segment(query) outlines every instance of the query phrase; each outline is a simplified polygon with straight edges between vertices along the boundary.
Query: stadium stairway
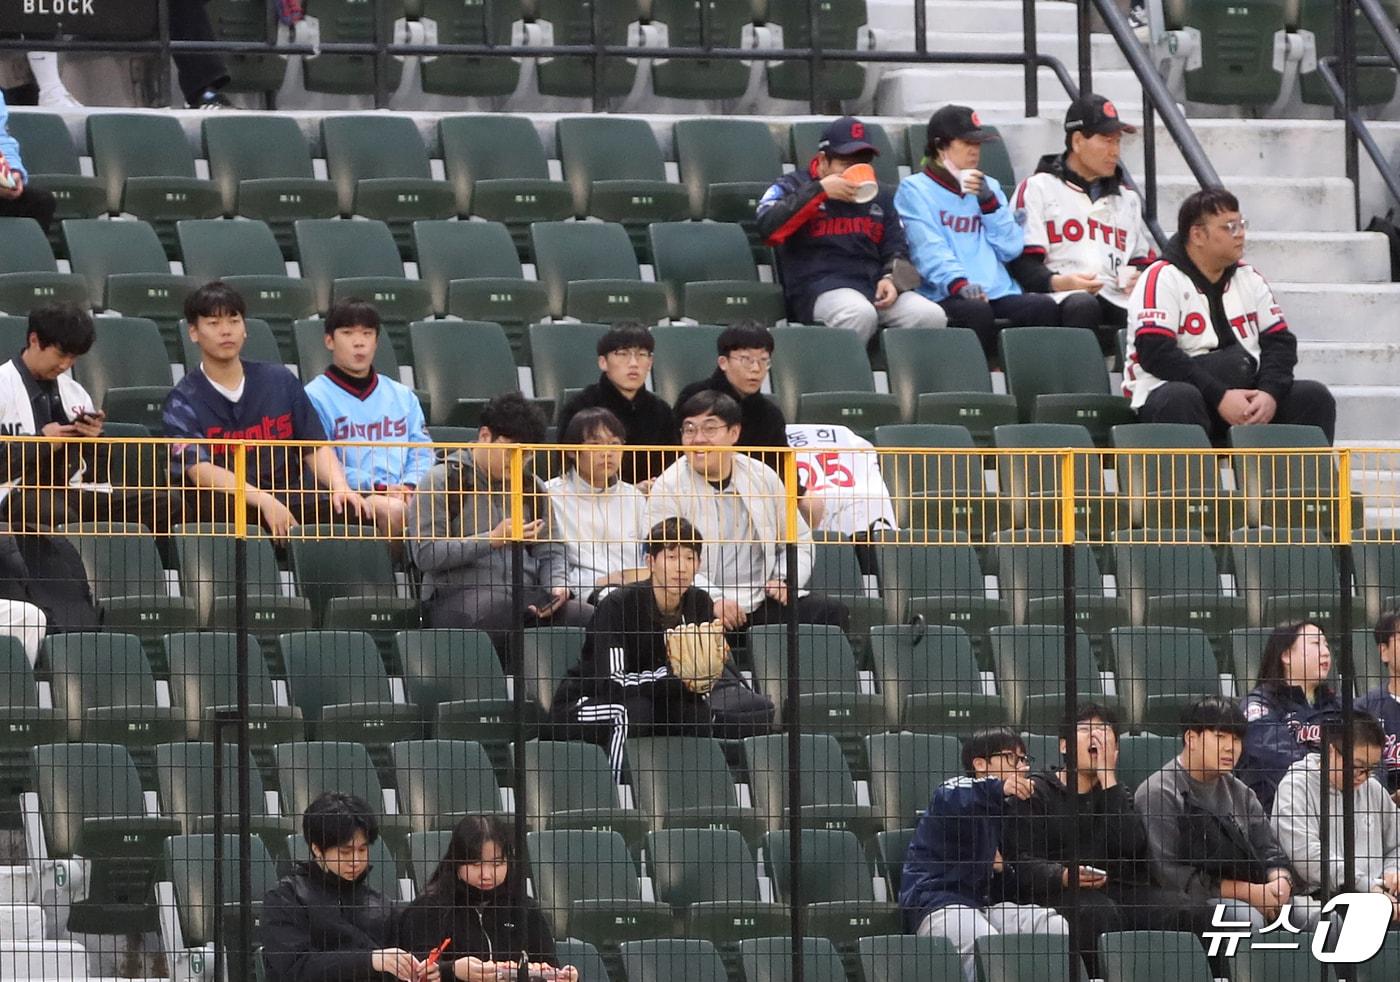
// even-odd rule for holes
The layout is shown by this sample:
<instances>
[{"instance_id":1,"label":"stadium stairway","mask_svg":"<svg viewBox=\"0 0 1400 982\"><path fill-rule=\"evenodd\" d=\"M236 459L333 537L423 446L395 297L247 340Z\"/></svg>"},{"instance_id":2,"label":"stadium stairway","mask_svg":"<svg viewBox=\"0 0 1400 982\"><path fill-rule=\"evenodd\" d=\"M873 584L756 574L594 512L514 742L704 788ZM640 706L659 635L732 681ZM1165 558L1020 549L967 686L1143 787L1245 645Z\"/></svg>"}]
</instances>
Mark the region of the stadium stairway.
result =
<instances>
[{"instance_id":1,"label":"stadium stairway","mask_svg":"<svg viewBox=\"0 0 1400 982\"><path fill-rule=\"evenodd\" d=\"M1390 422L1400 415L1400 284L1391 284L1387 240L1377 233L1357 232L1352 184L1344 176L1344 127L1331 120L1218 118L1219 108L1185 105L1192 127L1225 185L1237 193L1251 225L1247 256L1269 279L1300 341L1299 375L1327 382L1338 398L1338 444L1400 447L1400 434ZM891 69L882 78L875 106L881 116L923 117L948 101L971 104L1002 131L1018 178L1030 172L1039 156L1062 147L1061 118L1068 99L1050 71L1040 71L1041 117L1026 119L1023 110L1023 71L1018 67L929 66ZM975 4L929 0L928 50L1020 51L1023 47L1020 0L984 0ZM1142 91L1110 36L1095 35L1092 48L1095 90L1116 100L1126 120L1141 121ZM1078 72L1074 5L1060 0L1039 0L1036 7L1039 51L1061 58L1072 73ZM1164 127L1157 128L1161 223L1171 231L1176 207L1197 185ZM870 26L881 29L886 47L913 48L912 15L904 0L871 0ZM1388 209L1383 187L1362 154L1361 224ZM1355 470L1358 491L1393 493L1400 484L1400 473L1368 468ZM1400 123L1371 123L1377 140L1392 160L1400 151ZM1126 138L1124 159L1134 174L1142 174L1143 146L1140 134ZM1397 516L1376 516L1385 525L1397 525Z\"/></svg>"}]
</instances>

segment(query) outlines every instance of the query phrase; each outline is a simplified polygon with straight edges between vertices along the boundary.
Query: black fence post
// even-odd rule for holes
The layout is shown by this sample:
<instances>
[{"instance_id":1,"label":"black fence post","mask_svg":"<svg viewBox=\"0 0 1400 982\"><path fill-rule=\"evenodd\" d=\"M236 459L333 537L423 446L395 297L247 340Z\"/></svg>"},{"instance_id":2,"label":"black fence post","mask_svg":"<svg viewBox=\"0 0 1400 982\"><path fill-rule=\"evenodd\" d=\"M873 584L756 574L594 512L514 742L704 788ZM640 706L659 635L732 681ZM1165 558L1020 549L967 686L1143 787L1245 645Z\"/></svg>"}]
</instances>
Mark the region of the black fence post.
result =
<instances>
[{"instance_id":1,"label":"black fence post","mask_svg":"<svg viewBox=\"0 0 1400 982\"><path fill-rule=\"evenodd\" d=\"M1352 182L1353 198L1357 227L1361 228L1358 138L1354 119L1357 102L1357 54L1355 28L1356 8L1353 0L1338 0L1336 7L1338 21L1335 32L1337 40L1336 48L1340 58L1341 78L1344 100L1342 115L1345 129L1345 164L1347 179Z\"/></svg>"},{"instance_id":2,"label":"black fence post","mask_svg":"<svg viewBox=\"0 0 1400 982\"><path fill-rule=\"evenodd\" d=\"M1150 100L1144 90L1143 103L1144 115L1142 128L1144 152L1144 176L1145 212L1147 221L1151 224L1158 220L1157 158L1155 143L1155 118L1154 109ZM1160 248L1166 243L1158 243Z\"/></svg>"},{"instance_id":3,"label":"black fence post","mask_svg":"<svg viewBox=\"0 0 1400 982\"><path fill-rule=\"evenodd\" d=\"M1092 80L1092 23L1091 16L1092 0L1078 0L1078 24L1077 28L1078 58L1077 74L1081 93L1087 94L1093 91Z\"/></svg>"},{"instance_id":4,"label":"black fence post","mask_svg":"<svg viewBox=\"0 0 1400 982\"><path fill-rule=\"evenodd\" d=\"M160 60L156 74L156 101L159 106L169 106L171 98L170 75L172 70L171 51L171 37L169 17L169 0L157 0L158 14L158 40L160 44L159 56Z\"/></svg>"},{"instance_id":5,"label":"black fence post","mask_svg":"<svg viewBox=\"0 0 1400 982\"><path fill-rule=\"evenodd\" d=\"M923 55L927 53L927 21L926 0L915 0L913 14L914 18L915 50L918 54Z\"/></svg>"},{"instance_id":6,"label":"black fence post","mask_svg":"<svg viewBox=\"0 0 1400 982\"><path fill-rule=\"evenodd\" d=\"M512 506L511 514L510 575L512 612L511 645L514 661L514 697L516 738L514 742L513 767L514 801L514 827L518 847L524 854L527 835L526 752L524 722L524 627L526 608L524 593L524 573L525 545L522 534L525 515ZM524 448L511 449L510 478L511 499L523 504L525 496L524 471Z\"/></svg>"},{"instance_id":7,"label":"black fence post","mask_svg":"<svg viewBox=\"0 0 1400 982\"><path fill-rule=\"evenodd\" d=\"M592 60L592 108L595 113L603 113L606 109L606 98L604 72L606 62L604 49L606 40L601 22L600 0L588 0L590 15L590 38L593 49ZM700 5L703 9L704 4L703 0Z\"/></svg>"},{"instance_id":8,"label":"black fence post","mask_svg":"<svg viewBox=\"0 0 1400 982\"><path fill-rule=\"evenodd\" d=\"M810 90L810 109L813 115L821 115L824 111L821 82L823 66L820 6L820 0L808 0L809 25L811 44L808 55ZM784 46L789 45L785 36Z\"/></svg>"},{"instance_id":9,"label":"black fence post","mask_svg":"<svg viewBox=\"0 0 1400 982\"><path fill-rule=\"evenodd\" d=\"M1074 478L1078 469L1079 455L1074 451L1066 451L1061 458L1061 497L1060 533L1062 573L1063 630L1065 657L1064 720L1072 722L1077 714L1079 699L1075 567L1075 535L1074 506L1076 487ZM1081 925L1078 917L1080 860L1077 836L1071 836L1068 865L1069 954L1068 980L1081 979L1084 970L1078 955L1081 944ZM1076 725L1066 725L1065 776L1069 805L1069 828L1078 828L1079 812L1078 768L1078 734Z\"/></svg>"},{"instance_id":10,"label":"black fence post","mask_svg":"<svg viewBox=\"0 0 1400 982\"><path fill-rule=\"evenodd\" d=\"M252 938L252 918L251 779L250 751L248 726L250 697L249 676L249 623L247 535L246 516L234 544L236 645L237 692L236 745L238 794L238 840L239 862L238 918L241 943L236 946L233 968L234 978L245 979L253 977L249 946ZM216 747L215 774L221 776L223 769L222 757ZM216 807L222 811L221 793L215 792ZM215 847L220 851L223 837L216 832ZM215 891L216 903L222 904L222 895ZM216 916L216 924L223 918ZM219 869L218 859L214 868Z\"/></svg>"},{"instance_id":11,"label":"black fence post","mask_svg":"<svg viewBox=\"0 0 1400 982\"><path fill-rule=\"evenodd\" d=\"M1024 112L1026 117L1034 117L1039 115L1038 95L1038 77L1039 65L1037 25L1035 6L1037 0L1022 0L1022 14L1023 46L1025 59L1024 70L1025 75Z\"/></svg>"},{"instance_id":12,"label":"black fence post","mask_svg":"<svg viewBox=\"0 0 1400 982\"><path fill-rule=\"evenodd\" d=\"M802 823L801 722L797 708L801 691L800 682L799 622L797 595L801 585L797 578L798 561L797 528L801 520L795 516L798 479L796 451L788 450L783 454L783 478L788 516L784 538L785 580L787 584L786 637L787 642L784 723L788 736L788 811L789 879L791 914L791 982L804 982L802 943L805 933L805 919L802 857Z\"/></svg>"}]
</instances>

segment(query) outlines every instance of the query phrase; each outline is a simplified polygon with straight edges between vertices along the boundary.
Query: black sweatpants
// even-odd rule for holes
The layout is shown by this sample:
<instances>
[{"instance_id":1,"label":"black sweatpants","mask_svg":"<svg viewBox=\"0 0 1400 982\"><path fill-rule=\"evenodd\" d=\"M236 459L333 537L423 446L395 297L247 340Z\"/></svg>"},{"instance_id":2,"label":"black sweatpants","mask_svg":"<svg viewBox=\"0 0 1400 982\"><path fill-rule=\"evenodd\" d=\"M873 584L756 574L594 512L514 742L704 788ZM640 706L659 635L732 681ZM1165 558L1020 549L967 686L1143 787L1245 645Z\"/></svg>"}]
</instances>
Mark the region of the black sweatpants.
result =
<instances>
[{"instance_id":1,"label":"black sweatpants","mask_svg":"<svg viewBox=\"0 0 1400 982\"><path fill-rule=\"evenodd\" d=\"M178 83L187 105L197 106L206 90L222 88L229 80L228 70L222 56L212 53L188 53L177 53L172 56L177 72ZM204 41L215 40L214 30L206 6L207 0L169 0L169 21L171 38L177 40Z\"/></svg>"},{"instance_id":2,"label":"black sweatpants","mask_svg":"<svg viewBox=\"0 0 1400 982\"><path fill-rule=\"evenodd\" d=\"M1154 389L1138 412L1139 421L1147 422L1192 423L1205 429L1214 445L1221 446L1226 442L1229 428L1214 406L1208 406L1200 390L1188 382L1168 381ZM1324 384L1309 380L1295 380L1288 395L1279 402L1273 423L1316 425L1323 430L1330 444L1334 439L1336 416L1335 399Z\"/></svg>"},{"instance_id":3,"label":"black sweatpants","mask_svg":"<svg viewBox=\"0 0 1400 982\"><path fill-rule=\"evenodd\" d=\"M26 183L22 193L16 198L0 198L0 217L9 218L32 218L48 233L55 214L56 202L53 194L39 185Z\"/></svg>"},{"instance_id":4,"label":"black sweatpants","mask_svg":"<svg viewBox=\"0 0 1400 982\"><path fill-rule=\"evenodd\" d=\"M598 744L607 753L615 782L621 780L625 756L626 740L631 737L662 736L695 736L708 737L711 733L711 713L708 703L703 697L690 695L683 698L655 698L650 691L658 686L645 685L617 701L605 701L584 697L568 705L553 707L549 737L558 740L582 740Z\"/></svg>"},{"instance_id":5,"label":"black sweatpants","mask_svg":"<svg viewBox=\"0 0 1400 982\"><path fill-rule=\"evenodd\" d=\"M938 301L947 316L949 326L972 329L978 336L989 358L997 354L998 319L1011 321L1011 326L1060 326L1060 308L1050 295L1031 293L1006 296L993 300L970 300L959 295Z\"/></svg>"}]
</instances>

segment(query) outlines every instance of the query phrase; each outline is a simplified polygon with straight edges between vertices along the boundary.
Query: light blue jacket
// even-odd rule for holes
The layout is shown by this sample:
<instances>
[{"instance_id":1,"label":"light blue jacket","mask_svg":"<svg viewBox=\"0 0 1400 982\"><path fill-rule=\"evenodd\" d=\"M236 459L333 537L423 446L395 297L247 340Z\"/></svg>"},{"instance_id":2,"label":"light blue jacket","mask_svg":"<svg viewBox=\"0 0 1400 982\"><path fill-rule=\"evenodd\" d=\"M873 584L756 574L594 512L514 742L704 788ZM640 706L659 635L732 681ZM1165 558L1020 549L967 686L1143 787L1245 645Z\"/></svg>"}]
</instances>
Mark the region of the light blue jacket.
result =
<instances>
[{"instance_id":1,"label":"light blue jacket","mask_svg":"<svg viewBox=\"0 0 1400 982\"><path fill-rule=\"evenodd\" d=\"M2 92L0 92L0 153L5 159L11 168L19 172L26 184L28 183L28 174L22 163L18 142L8 133L8 109Z\"/></svg>"},{"instance_id":2,"label":"light blue jacket","mask_svg":"<svg viewBox=\"0 0 1400 982\"><path fill-rule=\"evenodd\" d=\"M976 195L962 193L945 172L926 169L901 181L894 203L904 223L910 255L924 282L918 291L935 302L954 296L968 282L982 286L990 300L1023 292L1004 264L1018 257L1024 249L1024 237L999 183L989 175L983 178L993 197L981 202Z\"/></svg>"}]
</instances>

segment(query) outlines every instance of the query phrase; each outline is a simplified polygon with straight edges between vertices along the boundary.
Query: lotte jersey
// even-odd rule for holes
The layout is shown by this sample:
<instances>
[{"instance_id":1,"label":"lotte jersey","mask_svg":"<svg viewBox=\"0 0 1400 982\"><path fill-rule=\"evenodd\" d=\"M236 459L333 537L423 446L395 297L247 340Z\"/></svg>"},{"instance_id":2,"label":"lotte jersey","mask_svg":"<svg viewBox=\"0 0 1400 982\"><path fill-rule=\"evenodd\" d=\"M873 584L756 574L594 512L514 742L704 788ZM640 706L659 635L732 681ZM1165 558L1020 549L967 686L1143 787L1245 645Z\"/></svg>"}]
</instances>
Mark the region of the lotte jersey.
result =
<instances>
[{"instance_id":1,"label":"lotte jersey","mask_svg":"<svg viewBox=\"0 0 1400 982\"><path fill-rule=\"evenodd\" d=\"M1119 286L1120 271L1126 266L1140 264L1153 254L1153 239L1143 219L1141 198L1134 190L1113 179L1093 182L1092 191L1065 173L1061 158L1042 159L1039 171L1022 181L1015 193L1015 211L1023 227L1026 252L1043 257L1047 267L1055 274L1095 273L1104 284L1099 296L1119 307L1127 307L1129 296ZM1069 295L1068 290L1052 294L1057 301Z\"/></svg>"},{"instance_id":2,"label":"lotte jersey","mask_svg":"<svg viewBox=\"0 0 1400 982\"><path fill-rule=\"evenodd\" d=\"M1150 393L1164 381L1149 373L1139 362L1136 349L1138 338L1151 334L1174 338L1181 350L1189 356L1203 355L1222 346L1212 321L1209 299L1180 267L1168 260L1161 260L1148 267L1139 278L1128 303L1128 341L1122 387L1134 410L1142 407ZM1226 283L1222 298L1224 313L1234 333L1234 339L1258 364L1261 354L1260 337L1287 330L1287 323L1267 281L1251 266L1241 263Z\"/></svg>"}]
</instances>

